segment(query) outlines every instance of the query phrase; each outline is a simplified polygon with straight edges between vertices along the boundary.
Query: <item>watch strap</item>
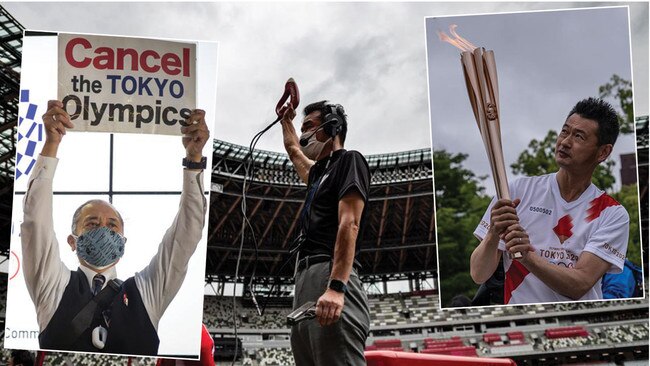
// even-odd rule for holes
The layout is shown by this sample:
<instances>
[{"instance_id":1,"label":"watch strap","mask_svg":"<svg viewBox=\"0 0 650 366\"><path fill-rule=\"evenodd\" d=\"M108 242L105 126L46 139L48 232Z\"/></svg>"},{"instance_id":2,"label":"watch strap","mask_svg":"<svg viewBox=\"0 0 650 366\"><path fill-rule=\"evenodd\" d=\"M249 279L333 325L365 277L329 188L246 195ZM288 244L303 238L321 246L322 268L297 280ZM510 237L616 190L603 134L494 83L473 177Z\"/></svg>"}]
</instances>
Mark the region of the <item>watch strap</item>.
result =
<instances>
[{"instance_id":1,"label":"watch strap","mask_svg":"<svg viewBox=\"0 0 650 366\"><path fill-rule=\"evenodd\" d=\"M205 156L201 158L200 162L195 162L190 160L185 157L182 161L182 164L185 168L190 169L206 169L207 165L207 156L206 158Z\"/></svg>"},{"instance_id":2,"label":"watch strap","mask_svg":"<svg viewBox=\"0 0 650 366\"><path fill-rule=\"evenodd\" d=\"M343 282L339 280L335 279L330 279L328 286L328 288L340 293L346 293L348 289L346 284Z\"/></svg>"}]
</instances>

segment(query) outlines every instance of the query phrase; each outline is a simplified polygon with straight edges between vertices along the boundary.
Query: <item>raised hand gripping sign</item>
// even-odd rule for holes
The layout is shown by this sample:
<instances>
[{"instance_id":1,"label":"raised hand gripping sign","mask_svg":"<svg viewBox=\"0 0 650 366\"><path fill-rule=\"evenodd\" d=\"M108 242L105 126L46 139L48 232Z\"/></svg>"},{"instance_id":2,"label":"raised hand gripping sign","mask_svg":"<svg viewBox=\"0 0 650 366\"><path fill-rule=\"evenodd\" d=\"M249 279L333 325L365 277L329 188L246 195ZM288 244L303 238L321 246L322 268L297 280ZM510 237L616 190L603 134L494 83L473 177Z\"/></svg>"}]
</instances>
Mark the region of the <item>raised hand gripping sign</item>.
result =
<instances>
[{"instance_id":1,"label":"raised hand gripping sign","mask_svg":"<svg viewBox=\"0 0 650 366\"><path fill-rule=\"evenodd\" d=\"M138 38L69 34L60 33L58 37L58 95L75 126L72 131L143 133L150 134L181 135L180 128L196 106L196 44Z\"/></svg>"}]
</instances>

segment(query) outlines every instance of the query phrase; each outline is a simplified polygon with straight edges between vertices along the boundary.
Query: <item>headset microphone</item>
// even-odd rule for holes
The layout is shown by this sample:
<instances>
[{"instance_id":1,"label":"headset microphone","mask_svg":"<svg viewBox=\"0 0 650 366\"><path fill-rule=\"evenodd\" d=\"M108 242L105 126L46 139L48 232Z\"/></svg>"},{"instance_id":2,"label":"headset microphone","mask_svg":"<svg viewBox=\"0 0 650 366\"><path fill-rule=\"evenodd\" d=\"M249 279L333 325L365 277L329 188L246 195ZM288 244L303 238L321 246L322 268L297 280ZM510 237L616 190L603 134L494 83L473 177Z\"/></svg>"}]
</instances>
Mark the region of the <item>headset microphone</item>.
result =
<instances>
[{"instance_id":1,"label":"headset microphone","mask_svg":"<svg viewBox=\"0 0 650 366\"><path fill-rule=\"evenodd\" d=\"M319 130L317 130L315 131L307 137L303 138L300 139L300 144L302 147L306 147L308 144L309 139Z\"/></svg>"},{"instance_id":2,"label":"headset microphone","mask_svg":"<svg viewBox=\"0 0 650 366\"><path fill-rule=\"evenodd\" d=\"M323 124L306 137L300 139L300 144L302 147L306 147L307 146L309 141L314 134L321 130L328 124L332 123L332 121L330 121L323 123Z\"/></svg>"}]
</instances>

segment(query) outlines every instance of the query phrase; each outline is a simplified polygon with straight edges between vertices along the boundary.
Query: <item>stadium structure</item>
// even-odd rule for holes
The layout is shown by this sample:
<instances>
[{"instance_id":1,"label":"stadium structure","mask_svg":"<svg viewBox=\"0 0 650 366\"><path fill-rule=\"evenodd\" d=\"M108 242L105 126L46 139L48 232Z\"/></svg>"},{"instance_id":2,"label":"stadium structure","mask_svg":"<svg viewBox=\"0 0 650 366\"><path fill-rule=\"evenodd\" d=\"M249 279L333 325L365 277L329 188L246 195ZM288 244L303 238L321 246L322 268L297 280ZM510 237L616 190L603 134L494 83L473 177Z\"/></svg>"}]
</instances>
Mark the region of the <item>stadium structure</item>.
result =
<instances>
[{"instance_id":1,"label":"stadium structure","mask_svg":"<svg viewBox=\"0 0 650 366\"><path fill-rule=\"evenodd\" d=\"M373 155L366 157L372 173L369 207L360 251L361 275L365 282L379 283L388 280L407 279L415 290L419 290L422 282L435 276L435 229L430 148L390 154ZM288 250L297 234L297 224L307 188L299 178L286 154L257 150L253 154L255 170L246 196L248 209L247 215L253 230L246 230L242 271L244 277L251 275L257 261L256 282L271 278L280 280L280 284L287 284L293 275L293 266L287 265L279 272L288 255ZM207 265L210 278L219 283L231 281L235 268L240 239L242 215L240 210L245 161L249 153L248 148L216 140L214 146L210 215L211 219L209 231Z\"/></svg>"},{"instance_id":2,"label":"stadium structure","mask_svg":"<svg viewBox=\"0 0 650 366\"><path fill-rule=\"evenodd\" d=\"M477 362L465 361L459 364L475 364L484 357L512 359L520 365L588 364L611 365L644 365L648 363L648 296L637 300L440 310L438 304L431 151L421 150L366 156L373 174L367 227L361 249L361 275L369 294L371 326L367 349L461 356L470 356ZM206 284L218 296L206 295L204 299L204 321L215 339L216 355L222 360L237 359L236 365L292 365L286 316L290 310L292 264L280 270L288 255L305 191L286 155L267 151L253 151L256 168L247 196L248 213L252 228L245 238L239 278L235 273L242 221L240 208L245 158L250 153L247 148L222 141L214 141ZM0 6L0 150L0 253L7 261L9 248L18 104L22 26ZM640 183L644 261L647 266L648 198L648 116L637 119L637 147ZM155 359L51 353L45 356L45 365L154 365ZM259 315L252 300L252 293L261 303L273 284L280 289L273 295L264 315ZM0 279L0 327L4 330L7 278L4 274ZM408 289L398 294L388 291L390 281L406 281ZM233 299L227 289L235 280L241 284L244 294ZM234 333L234 320L238 327L237 339ZM5 350L2 356L5 363L9 352ZM250 286L253 269L256 278Z\"/></svg>"},{"instance_id":3,"label":"stadium structure","mask_svg":"<svg viewBox=\"0 0 650 366\"><path fill-rule=\"evenodd\" d=\"M3 245L0 246L1 254L6 257L8 253L8 239L10 235L14 169L16 148L15 143L15 137L17 129L18 113L18 101L20 78L20 69L22 45L22 26L7 12L0 5L0 239Z\"/></svg>"}]
</instances>

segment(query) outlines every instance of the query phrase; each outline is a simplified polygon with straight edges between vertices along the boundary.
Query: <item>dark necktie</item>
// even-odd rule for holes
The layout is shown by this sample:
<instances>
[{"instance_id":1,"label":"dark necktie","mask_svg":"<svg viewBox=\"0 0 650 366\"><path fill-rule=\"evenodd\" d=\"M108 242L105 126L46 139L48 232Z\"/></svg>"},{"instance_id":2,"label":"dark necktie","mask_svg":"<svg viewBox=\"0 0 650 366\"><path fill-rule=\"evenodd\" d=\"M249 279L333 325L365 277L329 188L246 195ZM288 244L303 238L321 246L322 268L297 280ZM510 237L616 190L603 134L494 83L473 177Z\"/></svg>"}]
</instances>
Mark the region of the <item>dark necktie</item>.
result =
<instances>
[{"instance_id":1,"label":"dark necktie","mask_svg":"<svg viewBox=\"0 0 650 366\"><path fill-rule=\"evenodd\" d=\"M93 278L93 296L95 296L101 291L102 287L105 282L105 278L104 276L100 274L96 274Z\"/></svg>"}]
</instances>

